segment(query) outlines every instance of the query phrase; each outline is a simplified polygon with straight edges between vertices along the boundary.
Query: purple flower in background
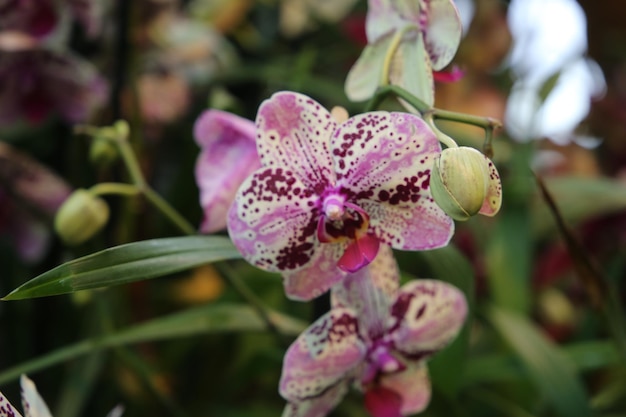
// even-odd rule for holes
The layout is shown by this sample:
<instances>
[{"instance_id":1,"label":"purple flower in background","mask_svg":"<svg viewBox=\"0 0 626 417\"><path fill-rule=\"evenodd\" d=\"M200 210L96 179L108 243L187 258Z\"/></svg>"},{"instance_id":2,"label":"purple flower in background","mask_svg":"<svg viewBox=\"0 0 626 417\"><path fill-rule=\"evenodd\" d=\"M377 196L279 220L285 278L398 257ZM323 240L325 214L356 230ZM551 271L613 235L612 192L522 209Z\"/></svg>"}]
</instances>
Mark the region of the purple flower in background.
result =
<instances>
[{"instance_id":1,"label":"purple flower in background","mask_svg":"<svg viewBox=\"0 0 626 417\"><path fill-rule=\"evenodd\" d=\"M8 51L0 51L0 124L10 124L22 118L34 123L39 122L54 111L71 123L84 121L95 108L103 103L107 94L107 84L92 64L66 52L60 52L32 46L28 46Z\"/></svg>"},{"instance_id":2,"label":"purple flower in background","mask_svg":"<svg viewBox=\"0 0 626 417\"><path fill-rule=\"evenodd\" d=\"M332 309L303 332L289 348L285 356L279 391L288 402L283 417L323 417L339 403L352 383L364 393L365 406L374 417L397 417L418 412L426 407L430 398L430 384L425 360L451 342L459 332L467 314L467 306L464 296L457 288L438 280L414 280L398 289L399 273L390 248L383 246L379 255L369 266L349 275L339 284L332 289Z\"/></svg>"},{"instance_id":3,"label":"purple flower in background","mask_svg":"<svg viewBox=\"0 0 626 417\"><path fill-rule=\"evenodd\" d=\"M366 27L368 44L348 75L345 87L346 93L351 100L358 101L369 99L381 84L399 85L407 90L430 106L434 105L434 89L433 70L439 71L449 64L457 50L462 34L462 27L458 12L452 0L369 0Z\"/></svg>"},{"instance_id":4,"label":"purple flower in background","mask_svg":"<svg viewBox=\"0 0 626 417\"><path fill-rule=\"evenodd\" d=\"M379 241L403 250L423 250L447 245L453 231L453 222L433 201L429 188L430 174L434 159L442 152L438 140L422 119L407 113L372 112L358 115L338 125L327 110L310 98L299 93L281 92L274 95L260 106L257 117L257 146L262 166L244 181L229 212L228 227L231 238L247 261L265 270L283 273L287 295L295 299L310 299L323 293L349 272L355 271L371 262L377 254Z\"/></svg>"},{"instance_id":5,"label":"purple flower in background","mask_svg":"<svg viewBox=\"0 0 626 417\"><path fill-rule=\"evenodd\" d=\"M194 137L201 150L197 160L195 169L196 181L200 190L200 204L204 213L204 218L199 231L205 233L212 233L225 228L228 209L233 202L238 188L249 175L261 166L256 148L255 135L255 126L253 122L230 113L218 110L207 110L200 115L194 126Z\"/></svg>"},{"instance_id":6,"label":"purple flower in background","mask_svg":"<svg viewBox=\"0 0 626 417\"><path fill-rule=\"evenodd\" d=\"M50 234L50 228L49 224L59 208L71 192L70 187L60 178L43 166L25 154L14 149L0 141L0 238L8 238L15 248L16 252L24 261L35 262L42 257L47 246Z\"/></svg>"},{"instance_id":7,"label":"purple flower in background","mask_svg":"<svg viewBox=\"0 0 626 417\"><path fill-rule=\"evenodd\" d=\"M90 0L67 0L63 1L43 0L0 0L0 31L18 31L39 38L43 38L52 33L62 19L63 8L67 7L76 20L82 24L88 36L95 36L101 30L101 19L102 9L101 2Z\"/></svg>"},{"instance_id":8,"label":"purple flower in background","mask_svg":"<svg viewBox=\"0 0 626 417\"><path fill-rule=\"evenodd\" d=\"M54 1L50 0L0 0L0 31L8 30L23 32L36 37L43 37L49 34L55 27L59 18L57 8Z\"/></svg>"}]
</instances>

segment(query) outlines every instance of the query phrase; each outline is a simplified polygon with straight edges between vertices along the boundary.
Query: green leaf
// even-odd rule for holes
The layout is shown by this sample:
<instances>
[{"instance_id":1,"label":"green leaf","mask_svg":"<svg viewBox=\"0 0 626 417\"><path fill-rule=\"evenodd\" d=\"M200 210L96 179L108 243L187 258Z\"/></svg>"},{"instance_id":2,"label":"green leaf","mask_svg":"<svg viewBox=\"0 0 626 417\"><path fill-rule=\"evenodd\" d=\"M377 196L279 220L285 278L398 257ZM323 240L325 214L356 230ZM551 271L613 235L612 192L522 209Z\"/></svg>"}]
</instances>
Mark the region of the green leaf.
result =
<instances>
[{"instance_id":1,"label":"green leaf","mask_svg":"<svg viewBox=\"0 0 626 417\"><path fill-rule=\"evenodd\" d=\"M0 373L0 384L18 378L21 373L32 373L56 364L104 349L136 343L194 336L202 334L211 334L229 332L241 332L268 331L267 326L252 307L246 305L229 303L216 303L204 306L193 308L164 317L159 318L102 336L90 338L69 346L64 347L6 370ZM269 312L269 316L275 327L283 334L293 336L297 335L306 328L306 324L298 320L277 312Z\"/></svg>"},{"instance_id":2,"label":"green leaf","mask_svg":"<svg viewBox=\"0 0 626 417\"><path fill-rule=\"evenodd\" d=\"M532 242L530 238L529 219L525 207L513 206L501 212L486 248L485 264L490 292L495 304L502 307L506 307L519 312L529 312L531 305L530 281L532 260Z\"/></svg>"},{"instance_id":3,"label":"green leaf","mask_svg":"<svg viewBox=\"0 0 626 417\"><path fill-rule=\"evenodd\" d=\"M626 209L626 186L616 181L604 178L571 177L544 178L546 186L557 204L565 222L571 224L596 216ZM554 229L555 223L544 202L540 201L533 209L532 215L533 219L533 231L535 235L540 236Z\"/></svg>"},{"instance_id":4,"label":"green leaf","mask_svg":"<svg viewBox=\"0 0 626 417\"><path fill-rule=\"evenodd\" d=\"M474 300L474 275L472 266L464 256L452 244L437 250L420 252L420 256L428 263L434 278L448 282L454 285L464 293L469 305L468 317L458 337L450 345L440 352L430 361L429 366L434 387L451 400L456 397L462 381L462 374L465 368Z\"/></svg>"},{"instance_id":5,"label":"green leaf","mask_svg":"<svg viewBox=\"0 0 626 417\"><path fill-rule=\"evenodd\" d=\"M69 293L81 290L113 286L163 276L220 260L240 258L240 254L228 238L217 236L192 236L149 240L131 243L107 249L63 264L36 277L20 286L2 299L6 301L55 295Z\"/></svg>"},{"instance_id":6,"label":"green leaf","mask_svg":"<svg viewBox=\"0 0 626 417\"><path fill-rule=\"evenodd\" d=\"M492 382L501 382L525 378L526 374L523 365L518 358L510 354L492 354L472 358L467 365L465 376L462 382L466 386ZM573 364L577 372L583 372L620 364L621 357L614 343L610 341L587 341L564 346L560 349Z\"/></svg>"},{"instance_id":7,"label":"green leaf","mask_svg":"<svg viewBox=\"0 0 626 417\"><path fill-rule=\"evenodd\" d=\"M575 364L556 346L542 335L540 331L529 321L525 317L513 312L493 307L488 311L488 317L496 329L520 358L528 375L543 396L552 406L557 413L565 417L586 417L592 415L587 394L576 372Z\"/></svg>"}]
</instances>

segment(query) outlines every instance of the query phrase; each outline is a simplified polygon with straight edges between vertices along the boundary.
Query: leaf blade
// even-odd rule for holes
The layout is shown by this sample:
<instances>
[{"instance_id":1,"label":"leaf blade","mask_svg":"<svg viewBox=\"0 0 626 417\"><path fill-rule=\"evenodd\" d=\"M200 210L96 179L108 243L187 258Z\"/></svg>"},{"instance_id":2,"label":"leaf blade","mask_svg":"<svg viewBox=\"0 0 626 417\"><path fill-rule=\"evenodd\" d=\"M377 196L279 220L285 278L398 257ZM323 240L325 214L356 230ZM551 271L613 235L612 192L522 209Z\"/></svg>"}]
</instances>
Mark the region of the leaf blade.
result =
<instances>
[{"instance_id":1,"label":"leaf blade","mask_svg":"<svg viewBox=\"0 0 626 417\"><path fill-rule=\"evenodd\" d=\"M565 354L539 332L532 323L523 316L514 312L492 306L488 313L488 318L497 330L523 362L529 378L551 404L556 412L565 417L590 417L592 414L587 394L582 383L576 373L575 366Z\"/></svg>"},{"instance_id":2,"label":"leaf blade","mask_svg":"<svg viewBox=\"0 0 626 417\"><path fill-rule=\"evenodd\" d=\"M217 236L191 236L171 238L155 239L131 243L110 248L65 263L36 277L17 288L1 299L5 301L64 294L80 290L99 288L124 284L145 279L155 278L192 268L204 264L221 260L241 258L240 254L228 238Z\"/></svg>"}]
</instances>

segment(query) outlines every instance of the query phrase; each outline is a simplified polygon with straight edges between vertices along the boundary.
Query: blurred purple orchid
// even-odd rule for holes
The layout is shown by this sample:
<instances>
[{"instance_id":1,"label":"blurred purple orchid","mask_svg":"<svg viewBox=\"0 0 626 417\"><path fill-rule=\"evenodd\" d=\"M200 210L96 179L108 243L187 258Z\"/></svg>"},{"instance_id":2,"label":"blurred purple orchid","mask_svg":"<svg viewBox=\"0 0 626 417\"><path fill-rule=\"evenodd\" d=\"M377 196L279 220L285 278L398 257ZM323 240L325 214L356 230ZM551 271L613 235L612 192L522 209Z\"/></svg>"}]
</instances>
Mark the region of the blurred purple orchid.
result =
<instances>
[{"instance_id":1,"label":"blurred purple orchid","mask_svg":"<svg viewBox=\"0 0 626 417\"><path fill-rule=\"evenodd\" d=\"M17 253L24 261L35 262L41 258L47 246L50 234L49 224L58 209L71 193L70 187L60 178L31 158L6 144L0 142L0 238L7 237L14 246Z\"/></svg>"},{"instance_id":2,"label":"blurred purple orchid","mask_svg":"<svg viewBox=\"0 0 626 417\"><path fill-rule=\"evenodd\" d=\"M84 121L95 108L104 102L107 92L107 84L93 65L68 52L60 52L42 48L31 44L24 43L16 48L9 50L0 50L0 124L10 124L23 117L34 123L40 122L50 113L55 111L70 123Z\"/></svg>"},{"instance_id":3,"label":"blurred purple orchid","mask_svg":"<svg viewBox=\"0 0 626 417\"><path fill-rule=\"evenodd\" d=\"M375 258L380 242L405 250L421 250L440 247L447 244L453 232L453 222L433 201L429 188L430 174L434 160L442 150L434 134L421 118L407 113L371 112L358 115L338 124L321 105L305 95L291 92L280 92L263 102L257 114L257 146L262 166L244 181L229 212L228 227L231 238L247 261L265 270L283 273L287 296L296 299L311 299L326 291L348 273L365 266Z\"/></svg>"},{"instance_id":4,"label":"blurred purple orchid","mask_svg":"<svg viewBox=\"0 0 626 417\"><path fill-rule=\"evenodd\" d=\"M45 37L52 33L62 19L63 8L67 7L76 20L82 24L88 36L94 36L98 34L101 28L101 20L102 8L100 2L89 0L66 0L61 2L50 0L0 0L0 31L18 31L39 38Z\"/></svg>"},{"instance_id":5,"label":"blurred purple orchid","mask_svg":"<svg viewBox=\"0 0 626 417\"><path fill-rule=\"evenodd\" d=\"M369 266L349 275L339 284L332 289L332 309L303 332L289 348L285 356L279 392L288 402L283 417L324 417L341 401L351 383L365 393L365 406L374 417L398 417L422 411L428 404L430 397L430 384L425 360L450 343L459 332L467 314L467 305L464 296L457 288L438 280L414 280L398 288L399 272L390 248L384 245L377 257Z\"/></svg>"},{"instance_id":6,"label":"blurred purple orchid","mask_svg":"<svg viewBox=\"0 0 626 417\"><path fill-rule=\"evenodd\" d=\"M458 12L452 0L369 0L366 27L368 45L348 74L345 87L346 93L352 101L361 101L372 97L378 87L383 84L391 84L401 86L430 106L434 105L434 89L433 70L439 71L449 64L457 50L462 34L462 27Z\"/></svg>"},{"instance_id":7,"label":"blurred purple orchid","mask_svg":"<svg viewBox=\"0 0 626 417\"><path fill-rule=\"evenodd\" d=\"M256 150L255 133L255 126L253 122L230 113L212 109L202 113L196 121L194 127L194 137L201 150L197 160L195 169L196 181L200 190L200 204L203 210L204 218L199 230L203 233L212 233L226 228L227 212L234 200L238 188L250 174L260 168L261 164Z\"/></svg>"}]
</instances>

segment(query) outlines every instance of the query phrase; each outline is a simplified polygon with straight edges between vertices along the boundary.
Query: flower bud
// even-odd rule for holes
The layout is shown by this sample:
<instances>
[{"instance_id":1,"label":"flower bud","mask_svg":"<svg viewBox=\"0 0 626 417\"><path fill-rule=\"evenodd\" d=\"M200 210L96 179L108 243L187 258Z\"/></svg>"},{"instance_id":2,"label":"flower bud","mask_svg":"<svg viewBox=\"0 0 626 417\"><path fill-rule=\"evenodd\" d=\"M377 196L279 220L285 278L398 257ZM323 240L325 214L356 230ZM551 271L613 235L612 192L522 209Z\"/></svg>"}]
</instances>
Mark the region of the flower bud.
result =
<instances>
[{"instance_id":1,"label":"flower bud","mask_svg":"<svg viewBox=\"0 0 626 417\"><path fill-rule=\"evenodd\" d=\"M116 160L119 154L117 147L111 140L103 136L95 136L91 144L89 155L91 162L97 166L107 166ZM107 128L112 130L112 128Z\"/></svg>"},{"instance_id":2,"label":"flower bud","mask_svg":"<svg viewBox=\"0 0 626 417\"><path fill-rule=\"evenodd\" d=\"M77 245L89 239L102 229L108 220L109 214L109 208L105 201L101 198L93 195L86 190L82 189L78 189L63 203L56 215L54 225L56 232L67 245Z\"/></svg>"},{"instance_id":3,"label":"flower bud","mask_svg":"<svg viewBox=\"0 0 626 417\"><path fill-rule=\"evenodd\" d=\"M499 210L501 203L501 185L498 173L493 163L481 153L475 149L467 147L446 148L434 164L430 182L431 192L436 203L450 216L456 220L463 221L478 213L490 216L495 215Z\"/></svg>"}]
</instances>

